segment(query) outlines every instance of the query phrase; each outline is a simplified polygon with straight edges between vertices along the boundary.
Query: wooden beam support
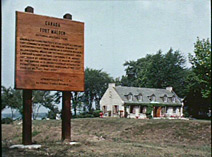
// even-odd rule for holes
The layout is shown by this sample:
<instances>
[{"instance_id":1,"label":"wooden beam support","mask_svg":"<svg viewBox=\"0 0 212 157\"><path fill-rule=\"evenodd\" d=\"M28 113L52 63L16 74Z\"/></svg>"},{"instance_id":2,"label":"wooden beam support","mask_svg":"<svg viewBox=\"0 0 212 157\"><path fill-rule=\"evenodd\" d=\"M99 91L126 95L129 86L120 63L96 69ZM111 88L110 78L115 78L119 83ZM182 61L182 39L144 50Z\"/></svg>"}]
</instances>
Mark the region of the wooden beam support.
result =
<instances>
[{"instance_id":1,"label":"wooden beam support","mask_svg":"<svg viewBox=\"0 0 212 157\"><path fill-rule=\"evenodd\" d=\"M71 92L69 91L65 91L63 92L62 93L62 141L70 142L71 140ZM65 19L73 20L72 19L72 15L70 14L66 14L62 17Z\"/></svg>"},{"instance_id":2,"label":"wooden beam support","mask_svg":"<svg viewBox=\"0 0 212 157\"><path fill-rule=\"evenodd\" d=\"M22 143L25 145L31 145L32 143L32 90L23 90L23 116L22 133ZM35 10L31 7L29 6L25 8L25 12L28 12L33 13L34 11Z\"/></svg>"},{"instance_id":3,"label":"wooden beam support","mask_svg":"<svg viewBox=\"0 0 212 157\"><path fill-rule=\"evenodd\" d=\"M62 92L62 141L70 142L71 140L71 92Z\"/></svg>"},{"instance_id":4,"label":"wooden beam support","mask_svg":"<svg viewBox=\"0 0 212 157\"><path fill-rule=\"evenodd\" d=\"M24 145L31 145L32 143L32 90L23 90L23 119L22 136L22 140L24 141L22 141Z\"/></svg>"}]
</instances>

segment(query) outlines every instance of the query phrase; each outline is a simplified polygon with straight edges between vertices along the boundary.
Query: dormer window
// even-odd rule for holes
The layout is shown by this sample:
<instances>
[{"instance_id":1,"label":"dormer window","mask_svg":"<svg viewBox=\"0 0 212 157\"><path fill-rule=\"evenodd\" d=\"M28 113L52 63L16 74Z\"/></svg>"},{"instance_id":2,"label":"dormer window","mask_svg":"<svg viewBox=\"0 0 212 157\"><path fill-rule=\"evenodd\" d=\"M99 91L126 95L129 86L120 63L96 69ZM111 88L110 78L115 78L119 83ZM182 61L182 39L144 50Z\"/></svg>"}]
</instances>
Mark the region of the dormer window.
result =
<instances>
[{"instance_id":1,"label":"dormer window","mask_svg":"<svg viewBox=\"0 0 212 157\"><path fill-rule=\"evenodd\" d=\"M175 103L176 101L176 99L174 95L172 98L172 102Z\"/></svg>"},{"instance_id":2,"label":"dormer window","mask_svg":"<svg viewBox=\"0 0 212 157\"><path fill-rule=\"evenodd\" d=\"M129 101L132 101L133 96L132 93L129 93L128 98Z\"/></svg>"},{"instance_id":3,"label":"dormer window","mask_svg":"<svg viewBox=\"0 0 212 157\"><path fill-rule=\"evenodd\" d=\"M150 99L148 100L152 101L156 101L156 98L154 94L148 98Z\"/></svg>"},{"instance_id":4,"label":"dormer window","mask_svg":"<svg viewBox=\"0 0 212 157\"><path fill-rule=\"evenodd\" d=\"M168 98L167 95L164 95L164 102L168 102Z\"/></svg>"},{"instance_id":5,"label":"dormer window","mask_svg":"<svg viewBox=\"0 0 212 157\"><path fill-rule=\"evenodd\" d=\"M156 99L155 95L152 95L152 101L156 101Z\"/></svg>"},{"instance_id":6,"label":"dormer window","mask_svg":"<svg viewBox=\"0 0 212 157\"><path fill-rule=\"evenodd\" d=\"M137 96L138 100L138 101L142 101L143 97L142 98L142 94L140 94Z\"/></svg>"}]
</instances>

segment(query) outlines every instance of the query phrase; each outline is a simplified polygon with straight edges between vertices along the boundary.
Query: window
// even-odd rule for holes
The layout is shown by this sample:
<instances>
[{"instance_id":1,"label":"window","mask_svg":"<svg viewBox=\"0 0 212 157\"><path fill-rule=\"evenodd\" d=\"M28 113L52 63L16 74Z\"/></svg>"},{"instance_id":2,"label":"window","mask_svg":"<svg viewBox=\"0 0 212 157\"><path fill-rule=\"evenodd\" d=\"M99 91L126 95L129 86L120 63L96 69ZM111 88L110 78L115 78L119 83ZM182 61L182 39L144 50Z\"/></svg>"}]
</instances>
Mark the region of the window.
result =
<instances>
[{"instance_id":1,"label":"window","mask_svg":"<svg viewBox=\"0 0 212 157\"><path fill-rule=\"evenodd\" d=\"M136 114L135 113L135 108L137 107L133 106L130 106L130 113Z\"/></svg>"},{"instance_id":2,"label":"window","mask_svg":"<svg viewBox=\"0 0 212 157\"><path fill-rule=\"evenodd\" d=\"M113 109L113 113L116 114L117 114L119 110L118 105L114 105Z\"/></svg>"},{"instance_id":3,"label":"window","mask_svg":"<svg viewBox=\"0 0 212 157\"><path fill-rule=\"evenodd\" d=\"M176 99L173 95L172 100L172 102L175 103L176 101Z\"/></svg>"},{"instance_id":4,"label":"window","mask_svg":"<svg viewBox=\"0 0 212 157\"><path fill-rule=\"evenodd\" d=\"M143 97L142 98L142 94L140 94L136 97L138 97L138 101L142 101Z\"/></svg>"},{"instance_id":5,"label":"window","mask_svg":"<svg viewBox=\"0 0 212 157\"><path fill-rule=\"evenodd\" d=\"M162 107L161 110L161 115L163 115L167 112L166 111L165 107Z\"/></svg>"},{"instance_id":6,"label":"window","mask_svg":"<svg viewBox=\"0 0 212 157\"><path fill-rule=\"evenodd\" d=\"M143 113L144 109L144 106L140 106L140 113Z\"/></svg>"},{"instance_id":7,"label":"window","mask_svg":"<svg viewBox=\"0 0 212 157\"><path fill-rule=\"evenodd\" d=\"M133 96L131 92L128 96L128 100L131 101L132 101L132 98Z\"/></svg>"},{"instance_id":8,"label":"window","mask_svg":"<svg viewBox=\"0 0 212 157\"><path fill-rule=\"evenodd\" d=\"M156 98L154 94L148 98L150 99L148 100L152 101L156 101Z\"/></svg>"},{"instance_id":9,"label":"window","mask_svg":"<svg viewBox=\"0 0 212 157\"><path fill-rule=\"evenodd\" d=\"M174 107L173 108L173 113L176 113L176 109L178 108Z\"/></svg>"},{"instance_id":10,"label":"window","mask_svg":"<svg viewBox=\"0 0 212 157\"><path fill-rule=\"evenodd\" d=\"M166 107L166 113L168 113L169 107Z\"/></svg>"},{"instance_id":11,"label":"window","mask_svg":"<svg viewBox=\"0 0 212 157\"><path fill-rule=\"evenodd\" d=\"M144 106L140 106L140 113L141 113L145 114L146 112L146 107Z\"/></svg>"},{"instance_id":12,"label":"window","mask_svg":"<svg viewBox=\"0 0 212 157\"><path fill-rule=\"evenodd\" d=\"M107 111L107 106L103 106L103 113L106 113Z\"/></svg>"},{"instance_id":13,"label":"window","mask_svg":"<svg viewBox=\"0 0 212 157\"><path fill-rule=\"evenodd\" d=\"M150 96L149 95L149 100L152 101L156 101L156 98L154 94Z\"/></svg>"},{"instance_id":14,"label":"window","mask_svg":"<svg viewBox=\"0 0 212 157\"><path fill-rule=\"evenodd\" d=\"M164 102L168 102L168 99L166 95L164 97Z\"/></svg>"}]
</instances>

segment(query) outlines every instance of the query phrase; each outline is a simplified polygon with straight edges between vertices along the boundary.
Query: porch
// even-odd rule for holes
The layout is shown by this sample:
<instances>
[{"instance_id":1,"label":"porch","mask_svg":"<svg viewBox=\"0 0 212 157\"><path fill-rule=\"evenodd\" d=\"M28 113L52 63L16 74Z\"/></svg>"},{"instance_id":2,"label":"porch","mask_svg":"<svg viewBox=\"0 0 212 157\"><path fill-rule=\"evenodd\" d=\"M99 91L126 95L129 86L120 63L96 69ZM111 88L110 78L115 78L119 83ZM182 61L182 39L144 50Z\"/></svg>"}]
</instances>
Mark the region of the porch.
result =
<instances>
[{"instance_id":1,"label":"porch","mask_svg":"<svg viewBox=\"0 0 212 157\"><path fill-rule=\"evenodd\" d=\"M151 115L153 118L170 117L176 118L181 117L182 117L182 106L153 106L152 110ZM147 117L147 110L148 106L136 105L129 105L126 109L127 114L127 118L146 119Z\"/></svg>"}]
</instances>

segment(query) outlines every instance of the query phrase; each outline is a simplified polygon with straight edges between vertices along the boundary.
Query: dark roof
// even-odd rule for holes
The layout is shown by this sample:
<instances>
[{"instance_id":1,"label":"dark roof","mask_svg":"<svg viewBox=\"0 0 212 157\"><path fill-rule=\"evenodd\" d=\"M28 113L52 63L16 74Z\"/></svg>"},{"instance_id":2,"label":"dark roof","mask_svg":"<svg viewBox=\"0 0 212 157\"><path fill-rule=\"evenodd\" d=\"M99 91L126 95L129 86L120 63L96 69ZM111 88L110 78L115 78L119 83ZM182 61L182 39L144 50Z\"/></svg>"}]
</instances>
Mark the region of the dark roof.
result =
<instances>
[{"instance_id":1,"label":"dark roof","mask_svg":"<svg viewBox=\"0 0 212 157\"><path fill-rule=\"evenodd\" d=\"M151 102L149 98L150 96L155 95L156 100L155 101L154 103L159 103L168 104L172 105L171 104L175 105L177 104L181 104L181 100L180 99L174 92L170 92L170 91L165 89L149 88L130 87L121 86L117 86L113 88L117 91L117 92L121 98L124 102L126 104L134 104L149 103ZM133 96L132 101L129 101L127 96L131 93ZM168 102L164 102L163 99L163 97L166 95L168 98ZM142 94L142 101L139 101L137 96L140 94ZM174 97L176 97L175 102L172 102L171 98Z\"/></svg>"}]
</instances>

